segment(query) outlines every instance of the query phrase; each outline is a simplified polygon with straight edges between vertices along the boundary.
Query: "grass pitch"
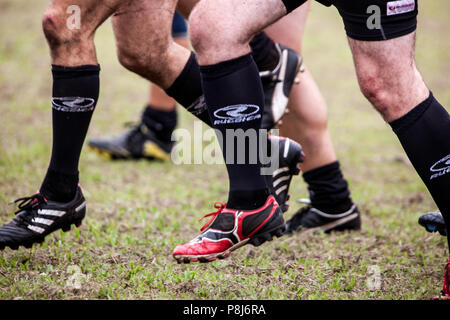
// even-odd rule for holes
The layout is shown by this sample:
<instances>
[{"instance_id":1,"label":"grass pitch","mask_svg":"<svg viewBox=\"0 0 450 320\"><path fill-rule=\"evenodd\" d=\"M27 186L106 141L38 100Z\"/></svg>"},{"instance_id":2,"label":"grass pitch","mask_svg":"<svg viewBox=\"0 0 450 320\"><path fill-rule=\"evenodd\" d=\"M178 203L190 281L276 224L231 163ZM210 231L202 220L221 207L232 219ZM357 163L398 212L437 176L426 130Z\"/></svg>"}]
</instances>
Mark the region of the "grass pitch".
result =
<instances>
[{"instance_id":1,"label":"grass pitch","mask_svg":"<svg viewBox=\"0 0 450 320\"><path fill-rule=\"evenodd\" d=\"M225 200L227 188L225 167L221 165L192 165L176 166L170 163L150 163L146 161L120 162L107 161L85 148L81 163L81 180L88 203L88 214L82 227L69 233L58 232L48 237L44 245L17 251L6 250L0 253L0 299L411 299L427 299L439 292L447 254L446 240L438 235L426 233L416 222L421 213L435 208L426 190L405 157L394 135L359 92L342 23L335 9L323 7L315 3L312 7L304 43L304 57L329 103L330 129L338 155L356 201L362 212L363 226L361 232L284 237L257 248L247 246L235 252L229 259L208 264L177 265L171 256L174 246L195 236L201 226L197 219L212 210L214 201ZM46 169L51 149L51 78L48 51L41 29L41 16L48 2L44 0L26 1L0 0L0 223L12 218L15 210L8 202L37 191ZM146 82L122 68L117 62L111 26L109 20L98 32L96 40L102 71L101 96L88 137L118 133L124 120L137 119L146 100L148 87ZM450 106L450 44L447 35L450 30L450 2L442 1L421 1L417 47L417 63L426 81L443 105ZM293 199L307 196L301 177L294 179L291 191ZM180 109L180 126L192 130L194 118ZM300 207L292 203L287 219Z\"/></svg>"}]
</instances>

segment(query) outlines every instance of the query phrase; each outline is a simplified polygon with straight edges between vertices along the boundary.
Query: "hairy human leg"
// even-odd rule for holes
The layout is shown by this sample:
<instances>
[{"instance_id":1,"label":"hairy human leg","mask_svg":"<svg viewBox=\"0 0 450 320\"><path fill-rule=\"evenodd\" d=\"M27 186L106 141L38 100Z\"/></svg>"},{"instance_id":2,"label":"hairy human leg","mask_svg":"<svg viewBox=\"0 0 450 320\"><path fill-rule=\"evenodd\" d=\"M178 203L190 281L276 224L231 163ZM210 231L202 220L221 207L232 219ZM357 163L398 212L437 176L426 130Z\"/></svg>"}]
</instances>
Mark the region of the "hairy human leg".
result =
<instances>
[{"instance_id":1,"label":"hairy human leg","mask_svg":"<svg viewBox=\"0 0 450 320\"><path fill-rule=\"evenodd\" d=\"M78 186L78 164L83 144L99 94L99 74L100 68L97 61L93 39L95 30L113 11L113 7L119 1L79 1L53 0L45 13L43 20L43 30L49 44L52 63L53 85L52 101L53 139L52 154L46 175L38 193L31 196L17 199L19 208L14 219L0 227L0 250L6 247L17 250L21 245L29 248L35 243L42 243L48 234L60 229L64 231L70 230L72 223L79 227L85 215L86 204L81 190ZM80 23L75 25L66 23L72 13Z\"/></svg>"},{"instance_id":2,"label":"hairy human leg","mask_svg":"<svg viewBox=\"0 0 450 320\"><path fill-rule=\"evenodd\" d=\"M264 0L241 1L235 0L221 0L217 1L203 0L194 9L190 16L190 33L192 43L198 54L204 94L211 122L219 136L223 138L221 145L226 164L230 183L228 200L226 205L217 206L218 210L213 218L201 229L206 231L193 241L179 246L174 250L173 255L179 262L200 261L210 261L228 256L230 252L248 242L258 245L283 232L285 226L281 210L274 197L270 193L261 170L263 166L260 157L260 142L267 140L260 133L264 96L262 85L257 67L251 55L249 43L253 36L288 12L282 1ZM242 143L236 144L236 138L243 138ZM243 154L245 162L237 161ZM253 134L256 140L245 137ZM235 224L238 230L231 233ZM217 234L213 230L221 230Z\"/></svg>"},{"instance_id":3,"label":"hairy human leg","mask_svg":"<svg viewBox=\"0 0 450 320\"><path fill-rule=\"evenodd\" d=\"M163 89L156 85L151 85L150 90L149 96L148 105L149 106L156 110L169 112L175 110L176 105L176 101L165 93ZM189 50L189 42L187 38L187 26L185 21L182 16L176 13L173 19L172 28L172 35L175 42L176 43Z\"/></svg>"},{"instance_id":4,"label":"hairy human leg","mask_svg":"<svg viewBox=\"0 0 450 320\"><path fill-rule=\"evenodd\" d=\"M450 128L450 115L427 88L416 66L414 56L416 26L417 28L418 0L391 2L386 6L386 0L376 0L352 2L344 0L331 0L342 16L353 57L361 90L374 107L391 126L401 143L412 164L425 184L443 215L448 227L450 220L450 201L448 194L450 183L450 142L449 138ZM368 28L367 21L370 17L368 6L379 6L381 15L378 26ZM447 265L442 297L450 299L450 261Z\"/></svg>"},{"instance_id":5,"label":"hairy human leg","mask_svg":"<svg viewBox=\"0 0 450 320\"><path fill-rule=\"evenodd\" d=\"M94 40L95 31L114 11L120 2L119 0L96 1L94 0L83 1L77 0L52 0L43 17L43 30L50 48L50 52L52 60L52 64L68 66L91 65L98 63L96 55ZM68 8L73 6L79 8L79 27L69 28L67 23L72 13L68 13ZM72 14L78 14L76 10Z\"/></svg>"},{"instance_id":6,"label":"hairy human leg","mask_svg":"<svg viewBox=\"0 0 450 320\"><path fill-rule=\"evenodd\" d=\"M194 54L189 50L174 42L171 36L172 19L177 1L154 0L150 1L135 0L121 7L112 19L117 42L119 60L123 66L149 80L164 89L166 93L202 121L209 123L209 118L203 100L203 95L198 64Z\"/></svg>"},{"instance_id":7,"label":"hairy human leg","mask_svg":"<svg viewBox=\"0 0 450 320\"><path fill-rule=\"evenodd\" d=\"M171 33L172 20L175 10L176 0L153 0L149 1L135 0L122 4L113 17L113 26L117 44L118 54L119 60L123 66L132 71L151 81L164 89L168 88L174 83L175 79L179 76L190 56L190 51L174 42Z\"/></svg>"},{"instance_id":8,"label":"hairy human leg","mask_svg":"<svg viewBox=\"0 0 450 320\"><path fill-rule=\"evenodd\" d=\"M206 111L197 60L194 54L173 43L172 39L168 35L170 24L170 16L176 2L172 1L165 2L161 5L156 1L153 5L147 2L131 1L120 8L113 18L113 24L118 44L118 53L120 62L127 68L149 80L154 81L165 90L168 95L172 97L190 112L209 125L210 121ZM193 0L180 0L177 7L186 18L197 1ZM259 55L261 65L257 66L263 68L271 65L263 55ZM144 43L151 30L158 30L157 35L150 35L151 41ZM133 16L133 21L129 23L126 16L134 13L138 12L137 16ZM265 50L268 56L272 58L270 50ZM153 19L148 19L147 15L157 16ZM158 7L151 13L152 6ZM267 45L274 47L274 43L272 42ZM226 21L224 16L220 21ZM170 70L165 70L168 65ZM147 48L151 45L152 49Z\"/></svg>"},{"instance_id":9,"label":"hairy human leg","mask_svg":"<svg viewBox=\"0 0 450 320\"><path fill-rule=\"evenodd\" d=\"M302 164L302 170L305 172L336 161L336 157L327 124L328 116L327 105L320 91L307 67L303 63L304 71L299 76L300 83L294 87L289 98L289 102L288 107L290 111L283 119L283 123L280 127L280 135L289 137L299 142L302 146L307 156ZM310 4L310 0L289 15L283 18L266 29L266 33L277 42L289 47L300 53L302 52L302 40Z\"/></svg>"},{"instance_id":10,"label":"hairy human leg","mask_svg":"<svg viewBox=\"0 0 450 320\"><path fill-rule=\"evenodd\" d=\"M151 160L169 160L173 146L172 135L177 125L178 119L176 105L176 101L165 93L158 85L151 83L149 93L148 100L141 114L141 116L134 126L117 136L102 138L89 139L89 146L96 152L108 159L132 159L145 158ZM176 12L172 20L172 28L171 32L175 42L185 48L189 47L187 36L187 26L183 17ZM143 69L150 68L147 66L142 66Z\"/></svg>"},{"instance_id":11,"label":"hairy human leg","mask_svg":"<svg viewBox=\"0 0 450 320\"><path fill-rule=\"evenodd\" d=\"M198 60L200 65L210 65L242 56L250 52L249 43L253 36L261 31L266 27L279 19L286 14L286 8L280 0L255 0L243 2L236 0L221 0L215 1L203 0L194 8L189 21L191 40L195 49L198 54ZM220 24L215 23L219 20L224 22ZM213 28L209 30L204 28Z\"/></svg>"},{"instance_id":12,"label":"hairy human leg","mask_svg":"<svg viewBox=\"0 0 450 320\"><path fill-rule=\"evenodd\" d=\"M299 84L294 86L289 97L288 107L290 112L284 116L280 131L281 135L298 141L302 146L306 156L302 164L303 177L308 186L310 201L310 206L302 207L287 223L287 232L300 231L304 229L323 227L333 222L335 228L343 230L360 228L360 220L357 208L351 199L348 184L341 171L333 146L328 128L328 112L325 100L307 67L303 64L303 71L298 74ZM276 41L301 53L303 35L310 4L309 1L266 29L267 34ZM330 215L337 214L336 218L328 220L318 218L317 209ZM348 212L352 219L339 216L344 212ZM348 221L341 224L337 223L336 219L343 221Z\"/></svg>"},{"instance_id":13,"label":"hairy human leg","mask_svg":"<svg viewBox=\"0 0 450 320\"><path fill-rule=\"evenodd\" d=\"M403 116L428 97L429 91L416 67L414 58L415 32L398 38L382 41L378 41L372 42L356 40L349 38L349 42L353 55L359 83L362 92L387 122L391 122Z\"/></svg>"},{"instance_id":14,"label":"hairy human leg","mask_svg":"<svg viewBox=\"0 0 450 320\"><path fill-rule=\"evenodd\" d=\"M96 29L111 15L118 4L119 0L100 2L92 0L86 1L53 0L46 11L43 18L43 30L49 46L52 59L53 89L52 109L53 115L53 144L51 160L47 174L41 187L41 191L48 199L63 201L70 201L75 194L78 182L78 164L82 147L99 94L99 68L93 39ZM67 13L69 6L78 8L79 19L80 23L78 27L69 28L67 21L71 15Z\"/></svg>"},{"instance_id":15,"label":"hairy human leg","mask_svg":"<svg viewBox=\"0 0 450 320\"><path fill-rule=\"evenodd\" d=\"M415 65L414 56L415 32L402 37L380 42L366 42L350 39L349 43L353 54L359 82L362 92L390 125L398 137L416 170L426 185L443 215L448 227L450 222L450 200L447 193L450 187L450 166L448 165L450 156L450 116L429 91Z\"/></svg>"},{"instance_id":16,"label":"hairy human leg","mask_svg":"<svg viewBox=\"0 0 450 320\"><path fill-rule=\"evenodd\" d=\"M213 127L221 132L225 138L227 129L238 130L260 129L264 101L262 87L257 67L251 55L249 43L253 36L265 27L278 19L286 13L286 9L281 1L275 1L253 0L244 2L237 0L221 0L217 1L201 0L190 15L189 25L191 39L201 68L204 93ZM244 202L239 195L244 191L258 190L255 194L249 195L251 206L259 207L266 197L260 195L268 193L264 177L260 175L261 163L240 165L232 163L228 160L227 167L230 179L230 192L228 205L245 206ZM220 121L217 113L220 108L233 108L238 105L242 108L247 108L251 106L254 116L235 122ZM229 152L235 155L239 152L245 152L249 150L247 144L243 150L236 150L235 146L229 149L226 142L222 146L225 158ZM219 20L224 22L217 24Z\"/></svg>"}]
</instances>

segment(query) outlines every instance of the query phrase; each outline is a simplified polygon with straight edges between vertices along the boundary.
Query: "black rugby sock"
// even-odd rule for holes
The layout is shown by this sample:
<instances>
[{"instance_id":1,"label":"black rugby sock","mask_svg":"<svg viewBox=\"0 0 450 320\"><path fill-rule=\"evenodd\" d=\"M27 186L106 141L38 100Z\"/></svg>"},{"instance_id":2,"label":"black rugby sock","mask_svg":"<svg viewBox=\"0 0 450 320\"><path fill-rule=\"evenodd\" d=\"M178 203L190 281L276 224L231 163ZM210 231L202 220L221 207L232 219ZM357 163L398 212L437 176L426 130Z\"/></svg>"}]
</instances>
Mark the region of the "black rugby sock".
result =
<instances>
[{"instance_id":1,"label":"black rugby sock","mask_svg":"<svg viewBox=\"0 0 450 320\"><path fill-rule=\"evenodd\" d=\"M190 57L181 73L171 86L165 92L191 113L199 119L209 126L211 126L211 124L205 101L204 100L203 91L201 82L200 69L195 57L195 53L191 53Z\"/></svg>"},{"instance_id":2,"label":"black rugby sock","mask_svg":"<svg viewBox=\"0 0 450 320\"><path fill-rule=\"evenodd\" d=\"M88 129L90 121L98 99L99 91L99 75L100 67L96 65L90 65L74 67L68 67L52 65L53 83L52 114L53 122L53 142L52 153L49 167L40 191L47 199L63 202L71 201L75 197L78 181L78 164L82 148Z\"/></svg>"},{"instance_id":3,"label":"black rugby sock","mask_svg":"<svg viewBox=\"0 0 450 320\"><path fill-rule=\"evenodd\" d=\"M150 105L145 107L145 108L142 114L142 121L148 128L152 129L155 134L157 138L165 142L170 142L172 134L177 125L178 117L176 107L171 111L167 111L156 109Z\"/></svg>"},{"instance_id":4,"label":"black rugby sock","mask_svg":"<svg viewBox=\"0 0 450 320\"><path fill-rule=\"evenodd\" d=\"M254 37L250 43L250 46L252 50L252 55L255 62L258 68L259 72L267 71L271 71L275 69L279 62L280 58L280 54L276 46L274 41L267 36L263 31Z\"/></svg>"},{"instance_id":5,"label":"black rugby sock","mask_svg":"<svg viewBox=\"0 0 450 320\"><path fill-rule=\"evenodd\" d=\"M238 149L237 144L238 139L234 138L234 146L227 143L226 129L235 130L239 129L246 130L253 129L255 135L259 137L258 132L261 126L262 110L264 103L264 96L258 71L251 55L249 54L241 57L210 66L202 66L201 70L203 87L208 109L213 127L221 133L223 140L222 148L230 181L230 191L227 206L234 209L254 209L263 205L267 199L268 189L264 178L261 174L261 163L259 157L259 141L251 143L249 139L245 139L245 147ZM251 165L249 151L256 152L256 163ZM238 164L236 159L245 153L245 164ZM235 134L242 137L243 132Z\"/></svg>"},{"instance_id":6,"label":"black rugby sock","mask_svg":"<svg viewBox=\"0 0 450 320\"><path fill-rule=\"evenodd\" d=\"M351 199L347 181L345 180L341 171L339 162L336 161L327 165L308 171L303 174L303 177L308 186L309 194L312 206L326 213L333 214L339 214L347 211L352 207L353 203Z\"/></svg>"},{"instance_id":7,"label":"black rugby sock","mask_svg":"<svg viewBox=\"0 0 450 320\"><path fill-rule=\"evenodd\" d=\"M193 52L192 52L184 68L178 77L174 82L165 92L191 113L206 124L211 127L211 123L204 98L202 86L201 82L200 69ZM273 41L263 32L254 37L250 44L252 50L252 54L256 63L259 72L268 71L275 69L279 61L279 53Z\"/></svg>"},{"instance_id":8,"label":"black rugby sock","mask_svg":"<svg viewBox=\"0 0 450 320\"><path fill-rule=\"evenodd\" d=\"M427 99L401 118L390 123L394 131L397 135L411 162L421 178L424 182L441 212L446 222L447 230L450 230L450 115L434 97L431 92Z\"/></svg>"}]
</instances>

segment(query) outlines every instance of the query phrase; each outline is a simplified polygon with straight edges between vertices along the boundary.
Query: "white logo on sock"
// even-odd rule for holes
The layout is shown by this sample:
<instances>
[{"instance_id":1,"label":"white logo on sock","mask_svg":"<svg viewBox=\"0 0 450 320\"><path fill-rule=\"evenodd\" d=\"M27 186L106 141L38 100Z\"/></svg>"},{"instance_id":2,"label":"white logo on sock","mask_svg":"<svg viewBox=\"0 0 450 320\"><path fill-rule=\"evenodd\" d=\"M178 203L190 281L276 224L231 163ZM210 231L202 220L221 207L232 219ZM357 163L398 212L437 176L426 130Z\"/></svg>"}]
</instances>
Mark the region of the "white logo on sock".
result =
<instances>
[{"instance_id":1,"label":"white logo on sock","mask_svg":"<svg viewBox=\"0 0 450 320\"><path fill-rule=\"evenodd\" d=\"M93 111L95 106L95 100L91 98L77 97L52 97L52 107L56 110L64 112L86 112Z\"/></svg>"},{"instance_id":2,"label":"white logo on sock","mask_svg":"<svg viewBox=\"0 0 450 320\"><path fill-rule=\"evenodd\" d=\"M204 95L202 95L187 108L186 109L194 115L199 116L197 115L201 115L203 112L207 111L207 106L206 104Z\"/></svg>"},{"instance_id":3,"label":"white logo on sock","mask_svg":"<svg viewBox=\"0 0 450 320\"><path fill-rule=\"evenodd\" d=\"M260 109L259 106L250 104L240 104L238 105L233 105L224 107L215 111L214 116L221 120L215 120L214 123L215 125L220 124L239 123L255 120L261 118L261 114L259 114Z\"/></svg>"},{"instance_id":4,"label":"white logo on sock","mask_svg":"<svg viewBox=\"0 0 450 320\"><path fill-rule=\"evenodd\" d=\"M450 173L450 154L445 157L434 164L430 169L431 172L435 172L434 173L431 177L430 180L437 178L446 174Z\"/></svg>"}]
</instances>

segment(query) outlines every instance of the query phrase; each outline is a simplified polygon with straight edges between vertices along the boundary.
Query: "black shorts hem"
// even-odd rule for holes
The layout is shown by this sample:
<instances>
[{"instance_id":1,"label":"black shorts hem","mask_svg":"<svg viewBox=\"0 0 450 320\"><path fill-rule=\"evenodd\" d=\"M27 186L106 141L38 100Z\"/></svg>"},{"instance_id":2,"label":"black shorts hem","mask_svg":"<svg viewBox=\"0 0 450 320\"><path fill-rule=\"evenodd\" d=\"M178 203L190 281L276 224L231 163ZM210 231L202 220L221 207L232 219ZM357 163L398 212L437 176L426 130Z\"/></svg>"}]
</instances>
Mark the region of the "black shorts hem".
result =
<instances>
[{"instance_id":1,"label":"black shorts hem","mask_svg":"<svg viewBox=\"0 0 450 320\"><path fill-rule=\"evenodd\" d=\"M417 0L403 0L404 2L390 0L327 0L335 6L341 15L345 28L348 37L356 40L361 40L361 41L382 41L397 38L414 32L417 28L418 2ZM394 10L396 6L404 3L407 7L404 12L394 12L389 10ZM371 6L378 7L379 12L368 10ZM369 27L369 21L372 26L377 27L374 30ZM394 3L394 9L391 9L389 3ZM379 17L377 18L376 14L378 14Z\"/></svg>"},{"instance_id":2,"label":"black shorts hem","mask_svg":"<svg viewBox=\"0 0 450 320\"><path fill-rule=\"evenodd\" d=\"M366 34L368 33L363 34L353 33L346 30L346 33L348 37L355 40L364 41L384 41L393 39L401 37L412 33L416 31L417 27L417 25L415 25L408 28L402 30L398 30L391 32L384 32L380 29L378 34Z\"/></svg>"}]
</instances>

